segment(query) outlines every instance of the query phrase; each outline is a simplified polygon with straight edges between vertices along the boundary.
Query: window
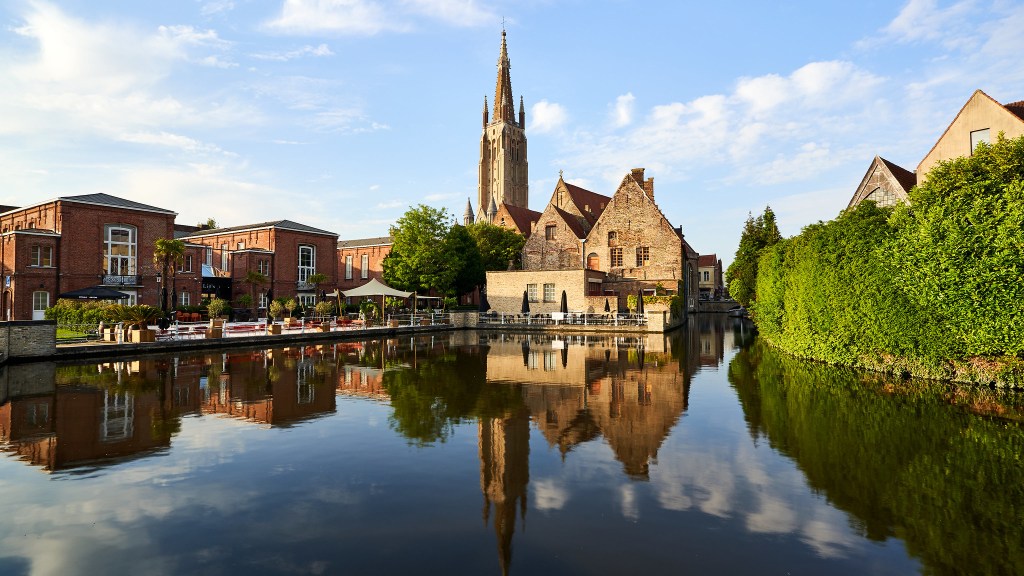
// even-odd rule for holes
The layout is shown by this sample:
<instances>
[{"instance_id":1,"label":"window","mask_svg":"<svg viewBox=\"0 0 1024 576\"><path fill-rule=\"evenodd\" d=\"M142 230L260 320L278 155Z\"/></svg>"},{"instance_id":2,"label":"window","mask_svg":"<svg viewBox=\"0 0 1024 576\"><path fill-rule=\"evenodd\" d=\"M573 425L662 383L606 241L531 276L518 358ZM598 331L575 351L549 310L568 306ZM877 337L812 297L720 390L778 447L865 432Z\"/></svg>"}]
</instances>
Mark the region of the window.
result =
<instances>
[{"instance_id":1,"label":"window","mask_svg":"<svg viewBox=\"0 0 1024 576\"><path fill-rule=\"evenodd\" d=\"M361 279L368 279L369 269L369 256L365 254L361 256Z\"/></svg>"},{"instance_id":2,"label":"window","mask_svg":"<svg viewBox=\"0 0 1024 576\"><path fill-rule=\"evenodd\" d=\"M990 143L990 129L986 128L987 129L976 130L970 132L970 138L971 154L976 148L980 142Z\"/></svg>"},{"instance_id":3,"label":"window","mask_svg":"<svg viewBox=\"0 0 1024 576\"><path fill-rule=\"evenodd\" d=\"M229 265L229 246L226 242L221 245L221 269L227 272Z\"/></svg>"},{"instance_id":4,"label":"window","mask_svg":"<svg viewBox=\"0 0 1024 576\"><path fill-rule=\"evenodd\" d=\"M353 258L350 254L345 257L345 279L350 281L353 277Z\"/></svg>"},{"instance_id":5,"label":"window","mask_svg":"<svg viewBox=\"0 0 1024 576\"><path fill-rule=\"evenodd\" d=\"M650 260L649 251L649 247L636 247L636 267L642 267L648 265Z\"/></svg>"},{"instance_id":6,"label":"window","mask_svg":"<svg viewBox=\"0 0 1024 576\"><path fill-rule=\"evenodd\" d=\"M610 267L623 267L623 250L620 246L616 248L610 248Z\"/></svg>"},{"instance_id":7,"label":"window","mask_svg":"<svg viewBox=\"0 0 1024 576\"><path fill-rule=\"evenodd\" d=\"M177 271L180 272L192 272L193 258L192 254L188 254L183 257L181 262L178 264Z\"/></svg>"},{"instance_id":8,"label":"window","mask_svg":"<svg viewBox=\"0 0 1024 576\"><path fill-rule=\"evenodd\" d=\"M136 259L137 237L135 227L123 225L105 225L104 256L106 274L123 276L136 274Z\"/></svg>"},{"instance_id":9,"label":"window","mask_svg":"<svg viewBox=\"0 0 1024 576\"><path fill-rule=\"evenodd\" d=\"M545 230L545 236L546 240L554 240L556 237L556 227L553 223L549 225L546 225Z\"/></svg>"},{"instance_id":10,"label":"window","mask_svg":"<svg viewBox=\"0 0 1024 576\"><path fill-rule=\"evenodd\" d=\"M707 282L710 281L710 271L703 271L703 281Z\"/></svg>"},{"instance_id":11,"label":"window","mask_svg":"<svg viewBox=\"0 0 1024 576\"><path fill-rule=\"evenodd\" d=\"M555 285L552 283L547 283L543 285L543 296L545 302L555 302Z\"/></svg>"},{"instance_id":12,"label":"window","mask_svg":"<svg viewBox=\"0 0 1024 576\"><path fill-rule=\"evenodd\" d=\"M33 293L33 311L39 312L44 311L49 307L49 300L50 294L46 291L37 291Z\"/></svg>"},{"instance_id":13,"label":"window","mask_svg":"<svg viewBox=\"0 0 1024 576\"><path fill-rule=\"evenodd\" d=\"M266 276L270 275L270 259L262 259L258 261L258 272Z\"/></svg>"},{"instance_id":14,"label":"window","mask_svg":"<svg viewBox=\"0 0 1024 576\"><path fill-rule=\"evenodd\" d=\"M609 243L617 240L617 232L615 231L609 231L608 234L608 241Z\"/></svg>"},{"instance_id":15,"label":"window","mask_svg":"<svg viewBox=\"0 0 1024 576\"><path fill-rule=\"evenodd\" d=\"M527 284L528 302L538 302L538 295L537 284Z\"/></svg>"},{"instance_id":16,"label":"window","mask_svg":"<svg viewBox=\"0 0 1024 576\"><path fill-rule=\"evenodd\" d=\"M269 304L269 300L266 292L260 292L258 296L258 308L268 308Z\"/></svg>"},{"instance_id":17,"label":"window","mask_svg":"<svg viewBox=\"0 0 1024 576\"><path fill-rule=\"evenodd\" d=\"M213 265L213 247L206 247L205 252L205 264L209 266Z\"/></svg>"},{"instance_id":18,"label":"window","mask_svg":"<svg viewBox=\"0 0 1024 576\"><path fill-rule=\"evenodd\" d=\"M52 247L48 246L32 246L31 266L44 267L48 267L52 266Z\"/></svg>"},{"instance_id":19,"label":"window","mask_svg":"<svg viewBox=\"0 0 1024 576\"><path fill-rule=\"evenodd\" d=\"M598 270L600 267L599 257L597 253L590 253L587 257L587 269Z\"/></svg>"},{"instance_id":20,"label":"window","mask_svg":"<svg viewBox=\"0 0 1024 576\"><path fill-rule=\"evenodd\" d=\"M182 291L179 296L179 305L184 307L186 306L190 306L190 293L186 291Z\"/></svg>"},{"instance_id":21,"label":"window","mask_svg":"<svg viewBox=\"0 0 1024 576\"><path fill-rule=\"evenodd\" d=\"M297 296L297 300L306 312L306 316L310 314L309 309L316 305L316 294L300 294Z\"/></svg>"},{"instance_id":22,"label":"window","mask_svg":"<svg viewBox=\"0 0 1024 576\"><path fill-rule=\"evenodd\" d=\"M298 255L298 281L303 283L307 282L308 277L316 273L315 262L315 247L310 245L300 245Z\"/></svg>"}]
</instances>

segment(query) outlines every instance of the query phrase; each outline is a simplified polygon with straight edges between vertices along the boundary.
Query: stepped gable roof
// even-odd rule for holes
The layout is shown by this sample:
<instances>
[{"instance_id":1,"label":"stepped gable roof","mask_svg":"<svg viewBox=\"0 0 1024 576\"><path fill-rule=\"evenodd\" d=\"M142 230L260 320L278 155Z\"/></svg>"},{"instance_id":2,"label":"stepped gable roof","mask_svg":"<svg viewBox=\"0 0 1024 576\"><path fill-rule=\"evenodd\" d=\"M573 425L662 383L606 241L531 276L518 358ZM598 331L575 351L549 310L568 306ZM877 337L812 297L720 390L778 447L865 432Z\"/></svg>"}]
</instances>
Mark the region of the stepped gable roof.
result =
<instances>
[{"instance_id":1,"label":"stepped gable roof","mask_svg":"<svg viewBox=\"0 0 1024 576\"><path fill-rule=\"evenodd\" d=\"M74 202L106 206L129 209L139 210L176 215L176 212L169 210L102 193L71 196L66 196L58 197L58 200L66 202Z\"/></svg>"},{"instance_id":2,"label":"stepped gable roof","mask_svg":"<svg viewBox=\"0 0 1024 576\"><path fill-rule=\"evenodd\" d=\"M541 213L525 207L515 206L503 203L504 208L512 218L516 227L524 236L528 236L532 230L531 223L539 221Z\"/></svg>"},{"instance_id":3,"label":"stepped gable roof","mask_svg":"<svg viewBox=\"0 0 1024 576\"><path fill-rule=\"evenodd\" d=\"M393 244L393 238L390 236L386 236L382 237L375 237L362 239L342 240L338 240L338 248L353 248L379 246L389 246Z\"/></svg>"},{"instance_id":4,"label":"stepped gable roof","mask_svg":"<svg viewBox=\"0 0 1024 576\"><path fill-rule=\"evenodd\" d=\"M555 212L567 225L574 233L579 240L587 237L587 233L578 219L578 217L555 206L552 206Z\"/></svg>"},{"instance_id":5,"label":"stepped gable roof","mask_svg":"<svg viewBox=\"0 0 1024 576\"><path fill-rule=\"evenodd\" d=\"M700 255L698 258L698 266L713 266L717 265L718 259L716 254L710 254L706 255Z\"/></svg>"},{"instance_id":6,"label":"stepped gable roof","mask_svg":"<svg viewBox=\"0 0 1024 576\"><path fill-rule=\"evenodd\" d=\"M199 237L220 235L229 233L252 230L273 228L306 233L332 236L337 237L336 233L320 229L289 220L285 220L271 221L253 224L204 230L190 234L188 237Z\"/></svg>"},{"instance_id":7,"label":"stepped gable roof","mask_svg":"<svg viewBox=\"0 0 1024 576\"><path fill-rule=\"evenodd\" d=\"M909 192L912 187L916 185L916 177L915 173L887 160L887 159L879 157L881 161L886 167L905 191Z\"/></svg>"},{"instance_id":8,"label":"stepped gable roof","mask_svg":"<svg viewBox=\"0 0 1024 576\"><path fill-rule=\"evenodd\" d=\"M599 194L569 183L565 183L566 188L570 197L589 224L593 225L603 212L612 198ZM590 207L590 212L584 209L588 206Z\"/></svg>"}]
</instances>

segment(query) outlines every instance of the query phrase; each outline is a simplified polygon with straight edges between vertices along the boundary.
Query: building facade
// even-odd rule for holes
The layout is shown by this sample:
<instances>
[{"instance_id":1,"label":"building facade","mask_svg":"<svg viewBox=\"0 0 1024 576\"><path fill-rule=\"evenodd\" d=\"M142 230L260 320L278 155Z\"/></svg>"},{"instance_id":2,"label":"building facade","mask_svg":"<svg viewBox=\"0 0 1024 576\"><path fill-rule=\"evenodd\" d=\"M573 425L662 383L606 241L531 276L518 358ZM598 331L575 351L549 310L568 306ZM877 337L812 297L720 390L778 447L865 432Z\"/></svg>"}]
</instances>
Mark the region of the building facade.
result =
<instances>
[{"instance_id":1,"label":"building facade","mask_svg":"<svg viewBox=\"0 0 1024 576\"><path fill-rule=\"evenodd\" d=\"M0 259L3 269L2 317L11 320L42 319L45 309L55 303L60 294L89 287L100 286L114 289L127 295L126 303L160 306L163 279L152 262L156 239L173 237L176 212L101 193L59 198L23 208L15 208L0 214Z\"/></svg>"},{"instance_id":2,"label":"building facade","mask_svg":"<svg viewBox=\"0 0 1024 576\"><path fill-rule=\"evenodd\" d=\"M352 289L366 284L371 278L383 282L383 261L390 254L393 244L393 240L390 236L351 240L342 240L337 243L337 261L338 279L335 286L342 291Z\"/></svg>"},{"instance_id":3,"label":"building facade","mask_svg":"<svg viewBox=\"0 0 1024 576\"><path fill-rule=\"evenodd\" d=\"M700 299L718 299L724 296L724 288L722 262L715 253L709 255L700 255L698 259L698 286Z\"/></svg>"}]
</instances>

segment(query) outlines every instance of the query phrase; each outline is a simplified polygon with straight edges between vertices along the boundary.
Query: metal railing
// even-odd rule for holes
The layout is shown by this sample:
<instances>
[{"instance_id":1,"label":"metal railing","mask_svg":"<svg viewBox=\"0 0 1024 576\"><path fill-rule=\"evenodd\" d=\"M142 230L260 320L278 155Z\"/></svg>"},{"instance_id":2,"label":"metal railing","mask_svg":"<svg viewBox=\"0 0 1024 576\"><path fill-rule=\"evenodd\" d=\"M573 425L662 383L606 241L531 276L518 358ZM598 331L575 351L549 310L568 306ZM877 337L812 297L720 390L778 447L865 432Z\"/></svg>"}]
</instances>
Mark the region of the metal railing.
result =
<instances>
[{"instance_id":1,"label":"metal railing","mask_svg":"<svg viewBox=\"0 0 1024 576\"><path fill-rule=\"evenodd\" d=\"M563 313L521 314L483 313L479 315L478 325L532 325L536 326L551 325L606 326L642 326L647 325L647 314L598 313L570 312Z\"/></svg>"},{"instance_id":2,"label":"metal railing","mask_svg":"<svg viewBox=\"0 0 1024 576\"><path fill-rule=\"evenodd\" d=\"M57 324L57 342L62 344L88 342L98 340L101 336L98 329L98 325L88 324Z\"/></svg>"},{"instance_id":3,"label":"metal railing","mask_svg":"<svg viewBox=\"0 0 1024 576\"><path fill-rule=\"evenodd\" d=\"M140 282L140 275L125 275L103 274L101 284L106 285L121 286L138 285Z\"/></svg>"}]
</instances>

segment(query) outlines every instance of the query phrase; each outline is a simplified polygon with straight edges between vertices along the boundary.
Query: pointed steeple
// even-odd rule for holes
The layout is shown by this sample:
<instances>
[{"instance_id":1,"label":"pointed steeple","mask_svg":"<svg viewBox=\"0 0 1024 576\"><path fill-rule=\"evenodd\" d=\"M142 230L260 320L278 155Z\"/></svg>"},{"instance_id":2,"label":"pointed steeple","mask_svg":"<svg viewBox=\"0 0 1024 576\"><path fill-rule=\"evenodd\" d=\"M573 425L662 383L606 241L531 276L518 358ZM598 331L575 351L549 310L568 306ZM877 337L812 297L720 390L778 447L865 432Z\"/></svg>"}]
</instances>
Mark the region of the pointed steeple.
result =
<instances>
[{"instance_id":1,"label":"pointed steeple","mask_svg":"<svg viewBox=\"0 0 1024 576\"><path fill-rule=\"evenodd\" d=\"M483 112L482 116L483 120L482 124L485 129L489 121L488 115L488 104L486 94L484 97Z\"/></svg>"},{"instance_id":2,"label":"pointed steeple","mask_svg":"<svg viewBox=\"0 0 1024 576\"><path fill-rule=\"evenodd\" d=\"M523 97L522 94L520 98L519 115L519 126L525 129L525 113Z\"/></svg>"},{"instance_id":3,"label":"pointed steeple","mask_svg":"<svg viewBox=\"0 0 1024 576\"><path fill-rule=\"evenodd\" d=\"M507 52L506 37L504 29L502 32L502 41L500 53L498 61L498 71L495 95L493 117L494 122L501 120L515 124L514 100L512 94L510 75L510 64Z\"/></svg>"},{"instance_id":4,"label":"pointed steeple","mask_svg":"<svg viewBox=\"0 0 1024 576\"><path fill-rule=\"evenodd\" d=\"M488 207L486 215L491 222L492 223L497 214L498 210L497 205L495 201L493 196L491 196L490 203Z\"/></svg>"},{"instance_id":5,"label":"pointed steeple","mask_svg":"<svg viewBox=\"0 0 1024 576\"><path fill-rule=\"evenodd\" d=\"M469 198L467 198L467 204L466 209L464 213L464 225L467 226L474 223L474 219L472 207L471 202Z\"/></svg>"}]
</instances>

